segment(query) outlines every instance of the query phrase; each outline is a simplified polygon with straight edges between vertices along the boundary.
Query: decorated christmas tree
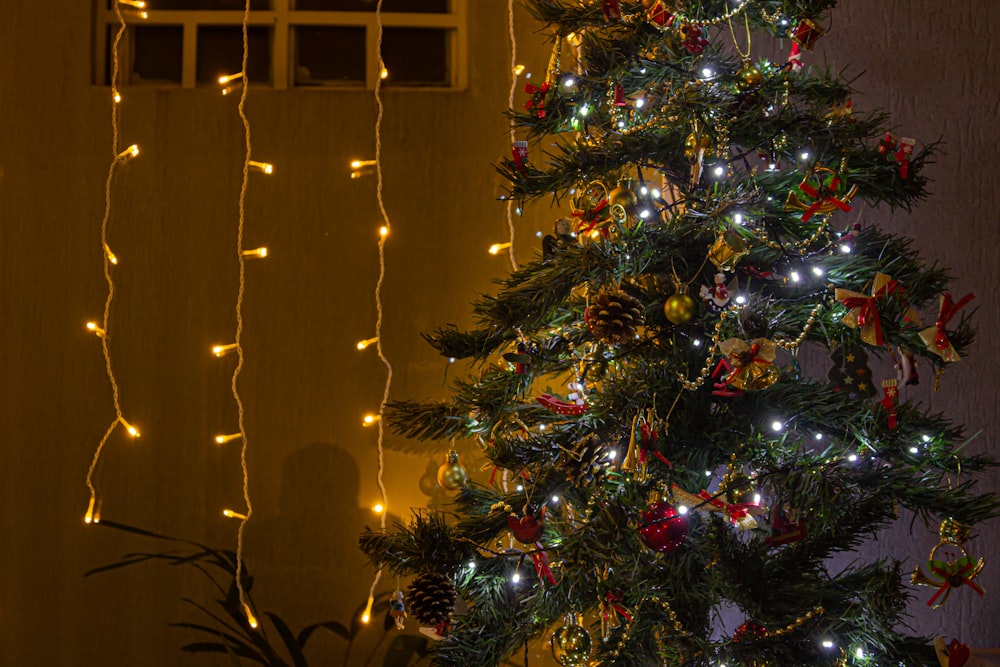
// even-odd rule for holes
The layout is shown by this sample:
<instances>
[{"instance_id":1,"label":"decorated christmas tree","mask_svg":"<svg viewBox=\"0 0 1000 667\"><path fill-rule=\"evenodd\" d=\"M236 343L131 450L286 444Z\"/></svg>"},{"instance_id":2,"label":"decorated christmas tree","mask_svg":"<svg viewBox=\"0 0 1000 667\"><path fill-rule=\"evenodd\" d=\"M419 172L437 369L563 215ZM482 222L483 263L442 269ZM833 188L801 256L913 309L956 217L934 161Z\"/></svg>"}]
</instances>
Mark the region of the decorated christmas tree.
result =
<instances>
[{"instance_id":1,"label":"decorated christmas tree","mask_svg":"<svg viewBox=\"0 0 1000 667\"><path fill-rule=\"evenodd\" d=\"M948 273L921 259L906 239L873 227L858 214L862 205L905 210L928 193L924 170L936 147L893 134L886 114L852 107L852 87L838 73L802 63L828 23L834 0L528 0L554 41L546 80L529 82L512 116L521 139L498 167L517 206L554 204L554 230L536 256L474 305L477 329L442 327L425 337L445 357L469 360L474 374L454 382L450 400L391 403L383 415L396 432L446 452L454 440L473 439L494 467L487 482L470 482L453 454L438 475L455 500L445 511L416 511L408 524L363 534L360 544L376 566L413 579L397 609L434 630L436 665L495 665L536 639L550 639L560 665L932 665L942 659L928 639L905 634L905 601L917 594L940 606L949 595L982 595L977 578L984 565L967 542L972 526L999 514L996 497L973 492L974 475L992 462L965 452L963 429L905 397L908 383L932 382L972 344L970 296L951 296ZM941 535L929 558L914 571L893 560L842 558L898 519L906 511ZM752 46L792 52L778 63L754 57Z\"/></svg>"}]
</instances>

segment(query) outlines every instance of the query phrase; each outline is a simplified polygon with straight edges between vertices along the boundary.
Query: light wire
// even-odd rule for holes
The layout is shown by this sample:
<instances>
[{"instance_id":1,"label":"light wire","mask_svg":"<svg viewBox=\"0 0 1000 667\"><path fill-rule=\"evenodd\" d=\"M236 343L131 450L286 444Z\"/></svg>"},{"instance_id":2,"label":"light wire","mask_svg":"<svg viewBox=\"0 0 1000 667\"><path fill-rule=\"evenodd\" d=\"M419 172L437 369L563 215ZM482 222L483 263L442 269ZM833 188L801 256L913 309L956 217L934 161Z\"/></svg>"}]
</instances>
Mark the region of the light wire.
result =
<instances>
[{"instance_id":1,"label":"light wire","mask_svg":"<svg viewBox=\"0 0 1000 667\"><path fill-rule=\"evenodd\" d=\"M514 27L514 5L513 0L508 0L507 6L508 24L508 33L511 46L511 57L510 70L511 82L508 101L508 109L513 109L514 101L518 78L517 71L517 45ZM509 240L510 244L508 248L509 258L513 269L517 270L518 266L516 258L514 245L515 237L515 229L513 217L513 200L508 197L506 209L506 213L509 232ZM511 145L516 141L515 125L513 116L509 123L509 129Z\"/></svg>"}]
</instances>

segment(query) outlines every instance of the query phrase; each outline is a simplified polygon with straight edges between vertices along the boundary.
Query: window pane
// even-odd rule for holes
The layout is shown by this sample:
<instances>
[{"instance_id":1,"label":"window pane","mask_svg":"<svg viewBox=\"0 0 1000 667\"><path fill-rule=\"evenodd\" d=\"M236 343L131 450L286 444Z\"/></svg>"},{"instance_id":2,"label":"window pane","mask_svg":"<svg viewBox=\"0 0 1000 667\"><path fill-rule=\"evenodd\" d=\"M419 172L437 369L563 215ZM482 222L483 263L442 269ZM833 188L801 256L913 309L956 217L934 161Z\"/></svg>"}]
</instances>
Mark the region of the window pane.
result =
<instances>
[{"instance_id":1,"label":"window pane","mask_svg":"<svg viewBox=\"0 0 1000 667\"><path fill-rule=\"evenodd\" d=\"M135 25L132 32L134 48L130 84L153 83L182 83L182 54L183 28L179 26L157 25Z\"/></svg>"},{"instance_id":2,"label":"window pane","mask_svg":"<svg viewBox=\"0 0 1000 667\"><path fill-rule=\"evenodd\" d=\"M242 32L240 26L199 26L197 32L197 84L215 84L220 76L239 72L241 68L242 54ZM271 83L271 56L270 51L271 29L266 27L250 26L248 30L248 57L247 72L250 83Z\"/></svg>"},{"instance_id":3,"label":"window pane","mask_svg":"<svg viewBox=\"0 0 1000 667\"><path fill-rule=\"evenodd\" d=\"M301 10L340 11L374 12L376 7L376 0L294 0L294 8ZM448 13L449 0L384 0L382 9L384 13L395 12L418 13Z\"/></svg>"},{"instance_id":4,"label":"window pane","mask_svg":"<svg viewBox=\"0 0 1000 667\"><path fill-rule=\"evenodd\" d=\"M365 29L361 27L314 27L299 26L294 27L295 59L295 85L352 85L363 86L365 81Z\"/></svg>"},{"instance_id":5,"label":"window pane","mask_svg":"<svg viewBox=\"0 0 1000 667\"><path fill-rule=\"evenodd\" d=\"M385 28L383 35L383 59L389 74L385 85L407 85L446 86L450 83L448 51L449 31L445 29Z\"/></svg>"},{"instance_id":6,"label":"window pane","mask_svg":"<svg viewBox=\"0 0 1000 667\"><path fill-rule=\"evenodd\" d=\"M148 0L147 4L151 10L237 10L241 11L245 9L245 0ZM251 0L251 10L270 10L271 0ZM108 9L113 9L115 0L108 0Z\"/></svg>"}]
</instances>

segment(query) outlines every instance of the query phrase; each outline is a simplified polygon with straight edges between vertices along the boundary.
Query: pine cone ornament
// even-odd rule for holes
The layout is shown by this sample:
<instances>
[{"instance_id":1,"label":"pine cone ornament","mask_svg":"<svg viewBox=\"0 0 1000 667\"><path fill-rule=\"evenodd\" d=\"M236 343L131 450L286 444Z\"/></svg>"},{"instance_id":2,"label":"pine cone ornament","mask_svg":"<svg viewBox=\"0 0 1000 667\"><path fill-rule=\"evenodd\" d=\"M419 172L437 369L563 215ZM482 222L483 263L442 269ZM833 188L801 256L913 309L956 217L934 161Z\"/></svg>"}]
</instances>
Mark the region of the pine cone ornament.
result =
<instances>
[{"instance_id":1,"label":"pine cone ornament","mask_svg":"<svg viewBox=\"0 0 1000 667\"><path fill-rule=\"evenodd\" d=\"M579 485L588 484L601 477L612 462L609 446L595 433L590 433L577 442L571 451L563 452L558 463L559 468L565 472L567 480Z\"/></svg>"},{"instance_id":2,"label":"pine cone ornament","mask_svg":"<svg viewBox=\"0 0 1000 667\"><path fill-rule=\"evenodd\" d=\"M636 334L636 328L643 323L643 307L641 302L620 290L599 292L592 300L585 313L585 320L590 331L599 339L610 344L619 344L634 338Z\"/></svg>"},{"instance_id":3,"label":"pine cone ornament","mask_svg":"<svg viewBox=\"0 0 1000 667\"><path fill-rule=\"evenodd\" d=\"M408 588L409 592L406 598L409 609L409 613L422 623L435 627L447 625L457 597L457 593L451 579L444 575L432 572L424 574L412 581Z\"/></svg>"}]
</instances>

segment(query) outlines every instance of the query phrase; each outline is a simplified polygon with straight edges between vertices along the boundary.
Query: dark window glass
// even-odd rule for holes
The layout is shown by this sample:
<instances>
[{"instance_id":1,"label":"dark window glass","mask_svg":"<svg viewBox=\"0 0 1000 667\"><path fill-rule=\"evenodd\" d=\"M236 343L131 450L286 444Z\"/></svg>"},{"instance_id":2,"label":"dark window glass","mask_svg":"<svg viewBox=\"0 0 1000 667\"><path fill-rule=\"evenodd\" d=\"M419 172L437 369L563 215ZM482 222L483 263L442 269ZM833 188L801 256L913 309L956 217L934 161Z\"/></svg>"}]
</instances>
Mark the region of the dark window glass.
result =
<instances>
[{"instance_id":1,"label":"dark window glass","mask_svg":"<svg viewBox=\"0 0 1000 667\"><path fill-rule=\"evenodd\" d=\"M365 29L361 27L324 27L298 26L294 28L295 60L295 70L294 81L296 85L356 85L363 86L365 81Z\"/></svg>"},{"instance_id":2,"label":"dark window glass","mask_svg":"<svg viewBox=\"0 0 1000 667\"><path fill-rule=\"evenodd\" d=\"M383 39L383 59L389 74L386 85L404 85L445 86L450 83L448 64L449 31L444 29L398 28L384 28Z\"/></svg>"},{"instance_id":3,"label":"dark window glass","mask_svg":"<svg viewBox=\"0 0 1000 667\"><path fill-rule=\"evenodd\" d=\"M374 12L376 7L376 0L294 0L294 8L301 10ZM384 0L382 9L384 13L394 12L417 13L448 13L449 0Z\"/></svg>"},{"instance_id":4,"label":"dark window glass","mask_svg":"<svg viewBox=\"0 0 1000 667\"><path fill-rule=\"evenodd\" d=\"M245 0L147 0L148 10L237 10L241 11L245 9ZM251 10L266 10L270 9L271 0L251 0ZM108 0L108 8L113 9L115 0ZM124 5L122 9L130 9Z\"/></svg>"},{"instance_id":5,"label":"dark window glass","mask_svg":"<svg viewBox=\"0 0 1000 667\"><path fill-rule=\"evenodd\" d=\"M240 26L199 26L197 32L197 70L196 81L200 84L216 84L220 76L237 73L241 70L242 52L242 31ZM271 28L250 25L248 29L248 55L247 74L251 83L271 83L271 59L270 50Z\"/></svg>"},{"instance_id":6,"label":"dark window glass","mask_svg":"<svg viewBox=\"0 0 1000 667\"><path fill-rule=\"evenodd\" d=\"M132 35L134 48L130 84L153 83L182 83L182 52L183 30L182 26L164 25L134 25Z\"/></svg>"}]
</instances>

